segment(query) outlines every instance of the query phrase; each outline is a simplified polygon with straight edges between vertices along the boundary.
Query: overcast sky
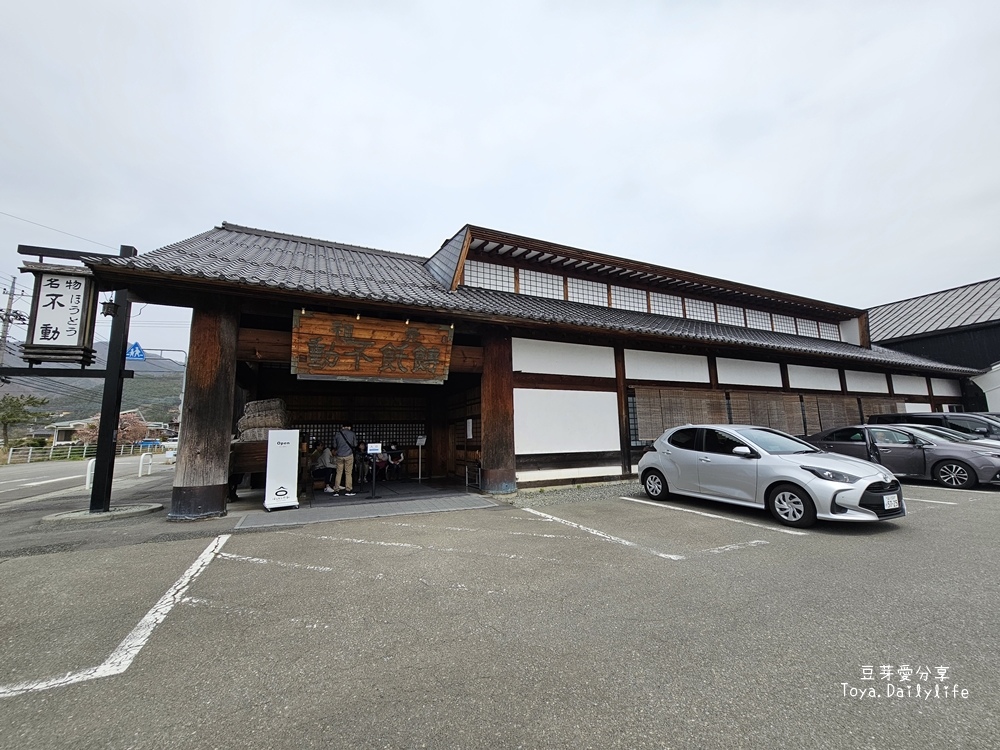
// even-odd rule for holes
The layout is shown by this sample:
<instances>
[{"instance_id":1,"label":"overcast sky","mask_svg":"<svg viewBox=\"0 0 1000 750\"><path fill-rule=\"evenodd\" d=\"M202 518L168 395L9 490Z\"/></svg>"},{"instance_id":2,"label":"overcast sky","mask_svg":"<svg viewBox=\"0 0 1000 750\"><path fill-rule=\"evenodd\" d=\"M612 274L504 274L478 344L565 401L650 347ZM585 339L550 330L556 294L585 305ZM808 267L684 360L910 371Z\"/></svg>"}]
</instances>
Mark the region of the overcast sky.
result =
<instances>
[{"instance_id":1,"label":"overcast sky","mask_svg":"<svg viewBox=\"0 0 1000 750\"><path fill-rule=\"evenodd\" d=\"M15 246L29 244L115 253L122 243L148 252L227 222L425 256L468 223L861 308L999 276L997 239L1000 196L1000 3L948 0L937 2L717 2L567 1L502 3L299 0L276 2L33 2L7 3L0 26L0 166L0 275L6 290L21 261ZM186 314L148 306L133 321L132 336L146 348L187 349Z\"/></svg>"}]
</instances>

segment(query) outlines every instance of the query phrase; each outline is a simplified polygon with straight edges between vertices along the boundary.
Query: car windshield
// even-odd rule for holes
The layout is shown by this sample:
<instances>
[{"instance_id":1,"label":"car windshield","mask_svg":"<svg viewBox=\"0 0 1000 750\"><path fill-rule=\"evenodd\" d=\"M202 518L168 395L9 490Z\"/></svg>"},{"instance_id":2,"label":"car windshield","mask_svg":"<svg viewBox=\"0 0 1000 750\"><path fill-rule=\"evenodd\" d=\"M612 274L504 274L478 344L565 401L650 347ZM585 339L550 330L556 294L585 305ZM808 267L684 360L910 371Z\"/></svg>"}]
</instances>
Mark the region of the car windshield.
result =
<instances>
[{"instance_id":1,"label":"car windshield","mask_svg":"<svg viewBox=\"0 0 1000 750\"><path fill-rule=\"evenodd\" d=\"M812 445L784 433L764 428L743 428L735 431L770 454L792 454L821 452Z\"/></svg>"},{"instance_id":2,"label":"car windshield","mask_svg":"<svg viewBox=\"0 0 1000 750\"><path fill-rule=\"evenodd\" d=\"M936 438L959 443L969 442L977 438L946 428L933 427L922 425L901 425L916 434L927 439Z\"/></svg>"}]
</instances>

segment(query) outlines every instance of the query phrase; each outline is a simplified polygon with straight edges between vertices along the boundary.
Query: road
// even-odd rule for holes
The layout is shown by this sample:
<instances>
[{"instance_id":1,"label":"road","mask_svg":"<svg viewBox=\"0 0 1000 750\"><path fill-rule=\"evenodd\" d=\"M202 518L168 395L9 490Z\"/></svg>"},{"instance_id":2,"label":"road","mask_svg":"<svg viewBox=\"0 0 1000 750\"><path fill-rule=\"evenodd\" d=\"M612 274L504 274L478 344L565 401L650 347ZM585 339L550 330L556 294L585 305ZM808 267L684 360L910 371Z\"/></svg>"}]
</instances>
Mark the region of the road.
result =
<instances>
[{"instance_id":1,"label":"road","mask_svg":"<svg viewBox=\"0 0 1000 750\"><path fill-rule=\"evenodd\" d=\"M18 501L26 501L53 493L85 485L89 459L69 461L42 461L25 464L0 465L0 507L7 503ZM115 475L137 475L140 456L118 456L115 465ZM155 455L152 459L156 462L163 462L163 455Z\"/></svg>"},{"instance_id":2,"label":"road","mask_svg":"<svg viewBox=\"0 0 1000 750\"><path fill-rule=\"evenodd\" d=\"M63 546L23 548L35 526L14 527L19 556L0 559L0 716L0 748L573 748L963 748L995 748L999 733L1000 591L995 573L1000 490L959 491L907 483L908 517L879 524L820 523L804 532L779 526L764 512L678 498L649 503L634 484L523 496L524 506L330 522L240 533L235 517L175 525L150 517L75 530Z\"/></svg>"}]
</instances>

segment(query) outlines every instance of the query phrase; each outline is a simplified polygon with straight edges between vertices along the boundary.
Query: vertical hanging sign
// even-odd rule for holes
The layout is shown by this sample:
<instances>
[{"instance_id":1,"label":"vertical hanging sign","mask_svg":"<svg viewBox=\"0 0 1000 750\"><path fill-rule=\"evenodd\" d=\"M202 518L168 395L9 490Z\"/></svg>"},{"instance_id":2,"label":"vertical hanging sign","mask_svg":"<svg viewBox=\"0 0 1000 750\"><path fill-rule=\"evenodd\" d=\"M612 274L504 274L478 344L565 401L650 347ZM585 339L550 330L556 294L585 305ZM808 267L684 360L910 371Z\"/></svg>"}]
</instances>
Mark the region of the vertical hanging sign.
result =
<instances>
[{"instance_id":1,"label":"vertical hanging sign","mask_svg":"<svg viewBox=\"0 0 1000 750\"><path fill-rule=\"evenodd\" d=\"M96 313L96 299L90 269L33 264L29 267L36 276L27 339L22 348L22 358L30 363L45 362L71 362L88 365L94 362L93 336Z\"/></svg>"},{"instance_id":2,"label":"vertical hanging sign","mask_svg":"<svg viewBox=\"0 0 1000 750\"><path fill-rule=\"evenodd\" d=\"M266 481L264 506L267 511L284 507L298 508L298 496L299 430L270 430L268 434L268 446L266 466Z\"/></svg>"}]
</instances>

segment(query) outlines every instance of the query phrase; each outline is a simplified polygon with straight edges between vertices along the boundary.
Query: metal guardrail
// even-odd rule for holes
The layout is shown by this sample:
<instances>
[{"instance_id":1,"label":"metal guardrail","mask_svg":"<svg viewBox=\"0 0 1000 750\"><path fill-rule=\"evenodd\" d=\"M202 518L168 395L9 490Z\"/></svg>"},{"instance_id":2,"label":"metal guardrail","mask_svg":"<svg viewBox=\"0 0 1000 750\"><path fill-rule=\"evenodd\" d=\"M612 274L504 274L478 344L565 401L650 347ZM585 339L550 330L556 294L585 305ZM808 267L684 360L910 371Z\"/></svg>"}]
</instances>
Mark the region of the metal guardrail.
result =
<instances>
[{"instance_id":1,"label":"metal guardrail","mask_svg":"<svg viewBox=\"0 0 1000 750\"><path fill-rule=\"evenodd\" d=\"M67 445L40 447L11 448L7 454L6 464L15 464L59 460L82 460L95 457L97 453L96 443L88 445ZM138 455L145 453L162 453L166 450L162 446L118 445L114 454L121 456Z\"/></svg>"}]
</instances>

